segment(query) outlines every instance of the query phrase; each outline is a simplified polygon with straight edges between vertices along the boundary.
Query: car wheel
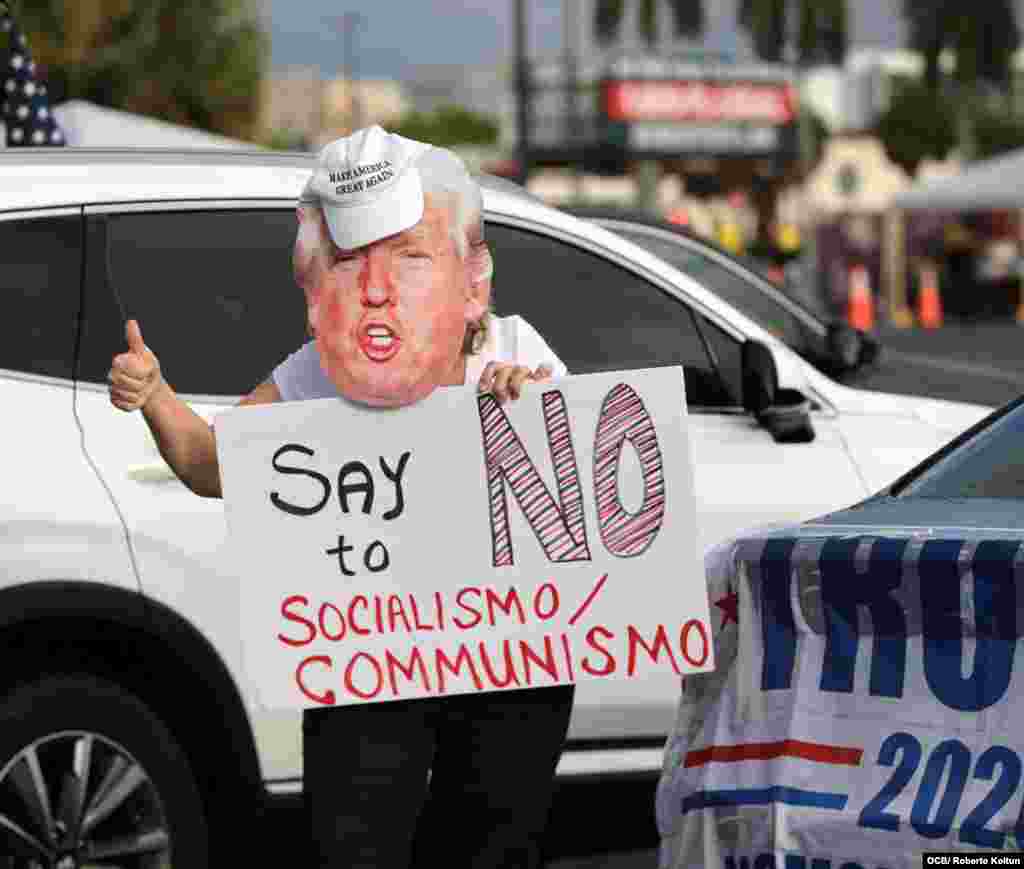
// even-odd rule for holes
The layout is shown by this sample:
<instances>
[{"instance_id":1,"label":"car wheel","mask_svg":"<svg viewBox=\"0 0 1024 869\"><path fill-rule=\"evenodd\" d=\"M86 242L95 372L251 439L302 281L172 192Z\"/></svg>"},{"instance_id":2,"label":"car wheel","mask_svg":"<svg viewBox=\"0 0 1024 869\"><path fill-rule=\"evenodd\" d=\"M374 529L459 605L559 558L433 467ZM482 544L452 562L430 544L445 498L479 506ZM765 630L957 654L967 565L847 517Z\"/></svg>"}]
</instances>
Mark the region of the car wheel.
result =
<instances>
[{"instance_id":1,"label":"car wheel","mask_svg":"<svg viewBox=\"0 0 1024 869\"><path fill-rule=\"evenodd\" d=\"M186 757L165 724L139 699L110 681L90 675L60 675L21 684L0 702L0 856L0 867L7 869L89 869L94 866L129 869L168 869L172 866L202 869L208 865L208 838L202 803Z\"/></svg>"}]
</instances>

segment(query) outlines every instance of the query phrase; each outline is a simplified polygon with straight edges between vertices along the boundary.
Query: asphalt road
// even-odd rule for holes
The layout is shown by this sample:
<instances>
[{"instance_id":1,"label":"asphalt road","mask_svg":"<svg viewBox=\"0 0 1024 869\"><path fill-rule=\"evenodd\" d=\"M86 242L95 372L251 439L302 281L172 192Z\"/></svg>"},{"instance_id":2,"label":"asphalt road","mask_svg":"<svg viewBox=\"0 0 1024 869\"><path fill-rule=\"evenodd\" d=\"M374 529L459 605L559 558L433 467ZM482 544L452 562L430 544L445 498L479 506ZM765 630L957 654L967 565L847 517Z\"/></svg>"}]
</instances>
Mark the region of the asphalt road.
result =
<instances>
[{"instance_id":1,"label":"asphalt road","mask_svg":"<svg viewBox=\"0 0 1024 869\"><path fill-rule=\"evenodd\" d=\"M878 369L851 384L862 388L999 406L1024 392L1024 325L1006 321L974 324L952 324L936 330L882 328L877 334L882 344L883 354Z\"/></svg>"},{"instance_id":2,"label":"asphalt road","mask_svg":"<svg viewBox=\"0 0 1024 869\"><path fill-rule=\"evenodd\" d=\"M652 774L624 779L613 785L597 785L583 777L560 781L554 793L547 830L543 841L544 869L656 869L658 840L653 815L653 801L656 779ZM270 866L303 866L311 863L306 851L308 840L306 821L300 795L293 795L280 800L261 826L259 841L259 864Z\"/></svg>"}]
</instances>

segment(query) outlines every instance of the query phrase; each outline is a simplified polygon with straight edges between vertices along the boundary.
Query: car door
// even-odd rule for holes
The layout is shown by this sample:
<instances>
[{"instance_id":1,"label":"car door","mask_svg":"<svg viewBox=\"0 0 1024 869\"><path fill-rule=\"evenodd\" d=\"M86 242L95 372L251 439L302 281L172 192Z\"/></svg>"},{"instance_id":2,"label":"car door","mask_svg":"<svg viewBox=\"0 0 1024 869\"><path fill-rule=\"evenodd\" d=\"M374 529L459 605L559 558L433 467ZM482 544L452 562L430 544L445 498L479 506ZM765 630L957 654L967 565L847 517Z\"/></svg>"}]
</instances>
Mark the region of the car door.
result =
<instances>
[{"instance_id":1,"label":"car door","mask_svg":"<svg viewBox=\"0 0 1024 869\"><path fill-rule=\"evenodd\" d=\"M4 422L0 445L0 586L43 580L96 580L134 589L136 585L117 512L82 452L76 418L74 372L79 315L83 240L81 208L0 214L0 400Z\"/></svg>"},{"instance_id":2,"label":"car door","mask_svg":"<svg viewBox=\"0 0 1024 869\"><path fill-rule=\"evenodd\" d=\"M700 544L706 547L761 523L800 521L852 503L868 495L846 450L832 412L820 405L812 413L816 437L812 443L779 444L741 408L740 338L691 307L678 292L671 292L622 263L537 228L519 227L492 222L487 233L495 256L494 300L499 313L519 313L536 327L573 373L677 365L684 367L690 431L693 435Z\"/></svg>"},{"instance_id":3,"label":"car door","mask_svg":"<svg viewBox=\"0 0 1024 869\"><path fill-rule=\"evenodd\" d=\"M234 209L222 203L205 207L195 203L183 206L94 208L87 215L88 262L84 299L79 412L86 448L123 514L144 593L182 614L210 640L249 700L241 658L238 602L245 585L226 559L223 501L198 497L179 482L161 458L141 413L123 413L109 403L106 379L113 355L125 351L125 319L137 318L145 341L158 358L165 379L200 416L210 421L267 378L276 364L305 341L305 302L292 277L290 266L295 227L294 202L262 207L240 202ZM265 778L294 778L300 770L300 729L298 715L260 713L249 703Z\"/></svg>"},{"instance_id":4,"label":"car door","mask_svg":"<svg viewBox=\"0 0 1024 869\"><path fill-rule=\"evenodd\" d=\"M827 355L827 325L769 282L734 260L692 239L653 227L616 221L606 221L602 224L660 257L716 294L719 298L745 315L799 354L812 361Z\"/></svg>"}]
</instances>

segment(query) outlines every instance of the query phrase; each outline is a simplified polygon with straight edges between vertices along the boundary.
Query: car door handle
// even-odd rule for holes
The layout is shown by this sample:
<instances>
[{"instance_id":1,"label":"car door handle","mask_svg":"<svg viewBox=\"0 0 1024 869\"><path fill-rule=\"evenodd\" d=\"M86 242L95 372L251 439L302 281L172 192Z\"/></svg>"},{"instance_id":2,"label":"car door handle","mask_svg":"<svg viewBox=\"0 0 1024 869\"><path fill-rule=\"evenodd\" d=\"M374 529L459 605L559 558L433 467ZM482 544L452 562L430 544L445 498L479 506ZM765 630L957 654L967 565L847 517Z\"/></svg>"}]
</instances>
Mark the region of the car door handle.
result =
<instances>
[{"instance_id":1,"label":"car door handle","mask_svg":"<svg viewBox=\"0 0 1024 869\"><path fill-rule=\"evenodd\" d=\"M129 478L141 483L153 483L177 480L175 473L162 459L157 461L129 466L126 473Z\"/></svg>"}]
</instances>

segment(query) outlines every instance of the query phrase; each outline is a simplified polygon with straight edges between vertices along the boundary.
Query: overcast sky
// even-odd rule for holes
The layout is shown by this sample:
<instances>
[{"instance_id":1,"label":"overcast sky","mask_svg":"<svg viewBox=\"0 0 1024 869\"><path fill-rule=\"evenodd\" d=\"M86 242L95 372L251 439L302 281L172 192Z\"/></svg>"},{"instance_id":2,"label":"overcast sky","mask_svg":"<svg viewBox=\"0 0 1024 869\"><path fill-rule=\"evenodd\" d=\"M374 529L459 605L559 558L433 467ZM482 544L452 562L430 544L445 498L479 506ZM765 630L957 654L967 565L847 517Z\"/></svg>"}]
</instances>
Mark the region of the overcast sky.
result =
<instances>
[{"instance_id":1,"label":"overcast sky","mask_svg":"<svg viewBox=\"0 0 1024 869\"><path fill-rule=\"evenodd\" d=\"M326 77L338 74L344 66L338 22L344 12L357 12L363 17L354 43L357 76L407 78L418 64L498 65L513 52L512 0L300 0L261 0L272 41L272 63L275 68L296 65L319 66ZM902 44L904 30L898 14L900 0L849 0L851 34L855 45L897 46ZM530 27L530 46L533 54L551 54L560 50L562 35L561 10L564 0L526 0ZM735 45L736 0L704 0L708 24L705 44L711 49L728 50ZM592 0L568 0L583 10L583 18L589 19Z\"/></svg>"}]
</instances>

